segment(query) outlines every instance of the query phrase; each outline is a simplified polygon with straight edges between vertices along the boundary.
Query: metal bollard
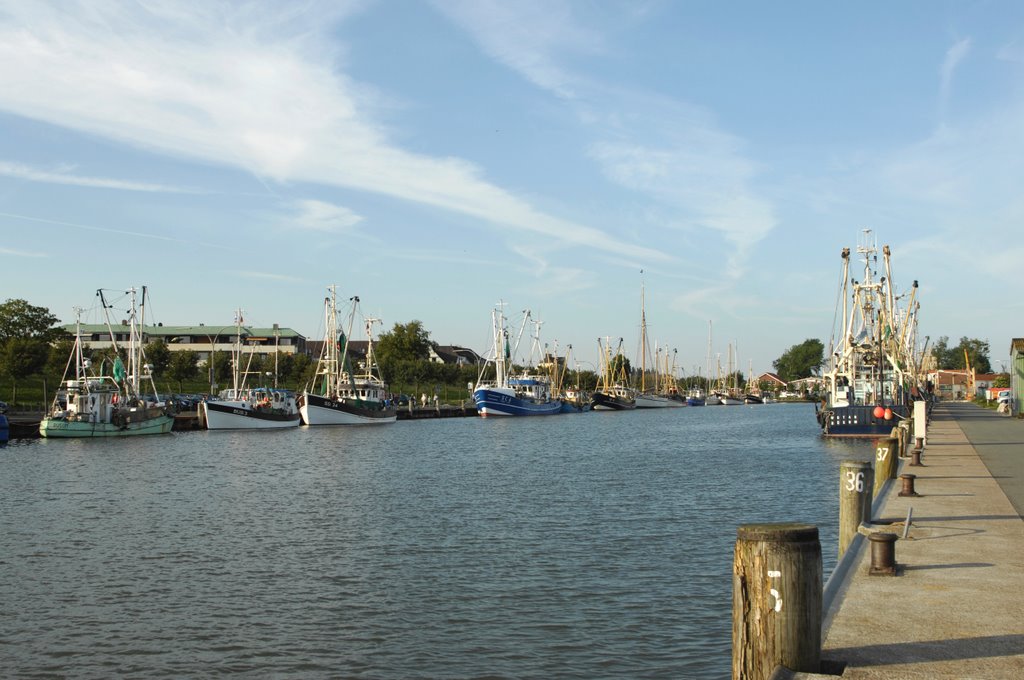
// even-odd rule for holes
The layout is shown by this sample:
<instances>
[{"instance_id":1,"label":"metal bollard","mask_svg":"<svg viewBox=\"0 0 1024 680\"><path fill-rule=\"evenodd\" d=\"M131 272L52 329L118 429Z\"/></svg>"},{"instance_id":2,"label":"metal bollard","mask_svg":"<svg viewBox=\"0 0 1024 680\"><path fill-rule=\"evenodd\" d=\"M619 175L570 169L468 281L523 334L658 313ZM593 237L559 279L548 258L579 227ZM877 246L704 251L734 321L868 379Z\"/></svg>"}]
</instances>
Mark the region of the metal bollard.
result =
<instances>
[{"instance_id":1,"label":"metal bollard","mask_svg":"<svg viewBox=\"0 0 1024 680\"><path fill-rule=\"evenodd\" d=\"M921 495L915 491L914 484L917 475L907 473L899 475L902 482L902 488L898 495L902 497L917 497Z\"/></svg>"},{"instance_id":2,"label":"metal bollard","mask_svg":"<svg viewBox=\"0 0 1024 680\"><path fill-rule=\"evenodd\" d=\"M911 466L922 466L924 465L920 462L921 450L917 449L911 450L911 462L908 464Z\"/></svg>"},{"instance_id":3,"label":"metal bollard","mask_svg":"<svg viewBox=\"0 0 1024 680\"><path fill-rule=\"evenodd\" d=\"M868 536L871 546L871 563L869 575L883 575L896 576L895 550L895 543L898 538L896 534L883 532L875 532Z\"/></svg>"}]
</instances>

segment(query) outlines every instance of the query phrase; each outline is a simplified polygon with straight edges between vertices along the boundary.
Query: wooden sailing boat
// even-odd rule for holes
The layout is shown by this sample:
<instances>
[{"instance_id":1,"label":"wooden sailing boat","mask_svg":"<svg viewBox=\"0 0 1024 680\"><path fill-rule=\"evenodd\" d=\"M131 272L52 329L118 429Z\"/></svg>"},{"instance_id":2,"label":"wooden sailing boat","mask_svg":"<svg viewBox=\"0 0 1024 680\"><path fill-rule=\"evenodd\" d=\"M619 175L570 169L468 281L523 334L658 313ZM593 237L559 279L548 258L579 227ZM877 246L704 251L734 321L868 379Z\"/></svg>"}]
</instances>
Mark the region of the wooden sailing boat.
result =
<instances>
[{"instance_id":1,"label":"wooden sailing boat","mask_svg":"<svg viewBox=\"0 0 1024 680\"><path fill-rule=\"evenodd\" d=\"M642 283L641 292L641 313L639 355L641 363L638 388L635 395L636 408L666 408L678 404L666 396L662 396L657 389L657 379L651 380L652 384L648 387L648 369L647 360L650 354L647 333L645 305L645 287ZM657 374L657 368L655 363L655 374Z\"/></svg>"},{"instance_id":2,"label":"wooden sailing boat","mask_svg":"<svg viewBox=\"0 0 1024 680\"><path fill-rule=\"evenodd\" d=\"M610 338L605 338L604 344L598 339L600 354L601 381L592 397L593 410L631 410L636 408L635 391L628 386L625 371L625 358L622 352L623 338L620 339L613 359L610 347Z\"/></svg>"}]
</instances>

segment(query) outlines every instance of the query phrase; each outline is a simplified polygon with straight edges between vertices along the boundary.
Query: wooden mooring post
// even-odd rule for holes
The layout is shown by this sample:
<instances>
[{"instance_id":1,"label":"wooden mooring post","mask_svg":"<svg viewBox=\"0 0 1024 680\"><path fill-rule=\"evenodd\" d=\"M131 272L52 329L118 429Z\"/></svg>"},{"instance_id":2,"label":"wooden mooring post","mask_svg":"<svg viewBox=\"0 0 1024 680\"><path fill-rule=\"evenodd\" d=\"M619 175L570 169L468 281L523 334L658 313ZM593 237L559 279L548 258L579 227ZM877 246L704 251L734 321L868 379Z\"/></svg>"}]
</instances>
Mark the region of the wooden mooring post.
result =
<instances>
[{"instance_id":1,"label":"wooden mooring post","mask_svg":"<svg viewBox=\"0 0 1024 680\"><path fill-rule=\"evenodd\" d=\"M871 522L871 514L874 486L874 470L870 461L843 460L840 465L840 492L838 556L841 558L856 535L861 524Z\"/></svg>"},{"instance_id":2,"label":"wooden mooring post","mask_svg":"<svg viewBox=\"0 0 1024 680\"><path fill-rule=\"evenodd\" d=\"M818 530L815 525L786 523L782 524L751 524L738 526L733 575L733 625L732 680L767 680L778 665L800 672L818 672L821 666L822 562Z\"/></svg>"},{"instance_id":3,"label":"wooden mooring post","mask_svg":"<svg viewBox=\"0 0 1024 680\"><path fill-rule=\"evenodd\" d=\"M897 466L897 460L898 440L893 437L875 439L875 455L874 494L876 495L887 480L896 478Z\"/></svg>"}]
</instances>

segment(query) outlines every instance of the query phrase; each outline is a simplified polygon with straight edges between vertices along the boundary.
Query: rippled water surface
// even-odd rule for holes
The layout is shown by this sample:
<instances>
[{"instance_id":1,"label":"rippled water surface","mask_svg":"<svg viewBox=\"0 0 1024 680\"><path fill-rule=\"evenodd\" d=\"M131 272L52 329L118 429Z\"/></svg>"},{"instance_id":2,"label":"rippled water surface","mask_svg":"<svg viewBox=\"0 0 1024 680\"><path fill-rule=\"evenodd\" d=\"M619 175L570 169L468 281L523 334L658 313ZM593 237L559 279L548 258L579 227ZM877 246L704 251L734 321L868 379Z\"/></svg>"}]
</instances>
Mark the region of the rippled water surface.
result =
<instances>
[{"instance_id":1,"label":"rippled water surface","mask_svg":"<svg viewBox=\"0 0 1024 680\"><path fill-rule=\"evenodd\" d=\"M17 442L0 451L0 664L6 676L204 676L235 673L263 677L428 678L727 678L730 669L732 552L737 524L797 520L820 526L826 577L835 561L839 461L870 456L865 444L821 440L810 404L773 405L571 415L510 420L467 418L399 423L381 428L304 428L290 432L186 433L121 440Z\"/></svg>"}]
</instances>

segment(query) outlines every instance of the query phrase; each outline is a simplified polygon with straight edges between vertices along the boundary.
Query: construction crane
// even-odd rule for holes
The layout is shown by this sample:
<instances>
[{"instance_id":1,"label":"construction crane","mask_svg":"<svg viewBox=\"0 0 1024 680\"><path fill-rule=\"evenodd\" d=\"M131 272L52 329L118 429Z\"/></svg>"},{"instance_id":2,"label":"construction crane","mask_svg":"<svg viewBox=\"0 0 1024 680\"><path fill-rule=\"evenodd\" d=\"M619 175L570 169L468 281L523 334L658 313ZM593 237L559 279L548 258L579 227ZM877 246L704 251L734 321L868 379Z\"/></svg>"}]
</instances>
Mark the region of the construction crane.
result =
<instances>
[{"instance_id":1,"label":"construction crane","mask_svg":"<svg viewBox=\"0 0 1024 680\"><path fill-rule=\"evenodd\" d=\"M965 366L967 373L967 378L968 398L970 399L974 397L975 388L974 387L974 376L970 362L967 348L965 346L964 350Z\"/></svg>"}]
</instances>

